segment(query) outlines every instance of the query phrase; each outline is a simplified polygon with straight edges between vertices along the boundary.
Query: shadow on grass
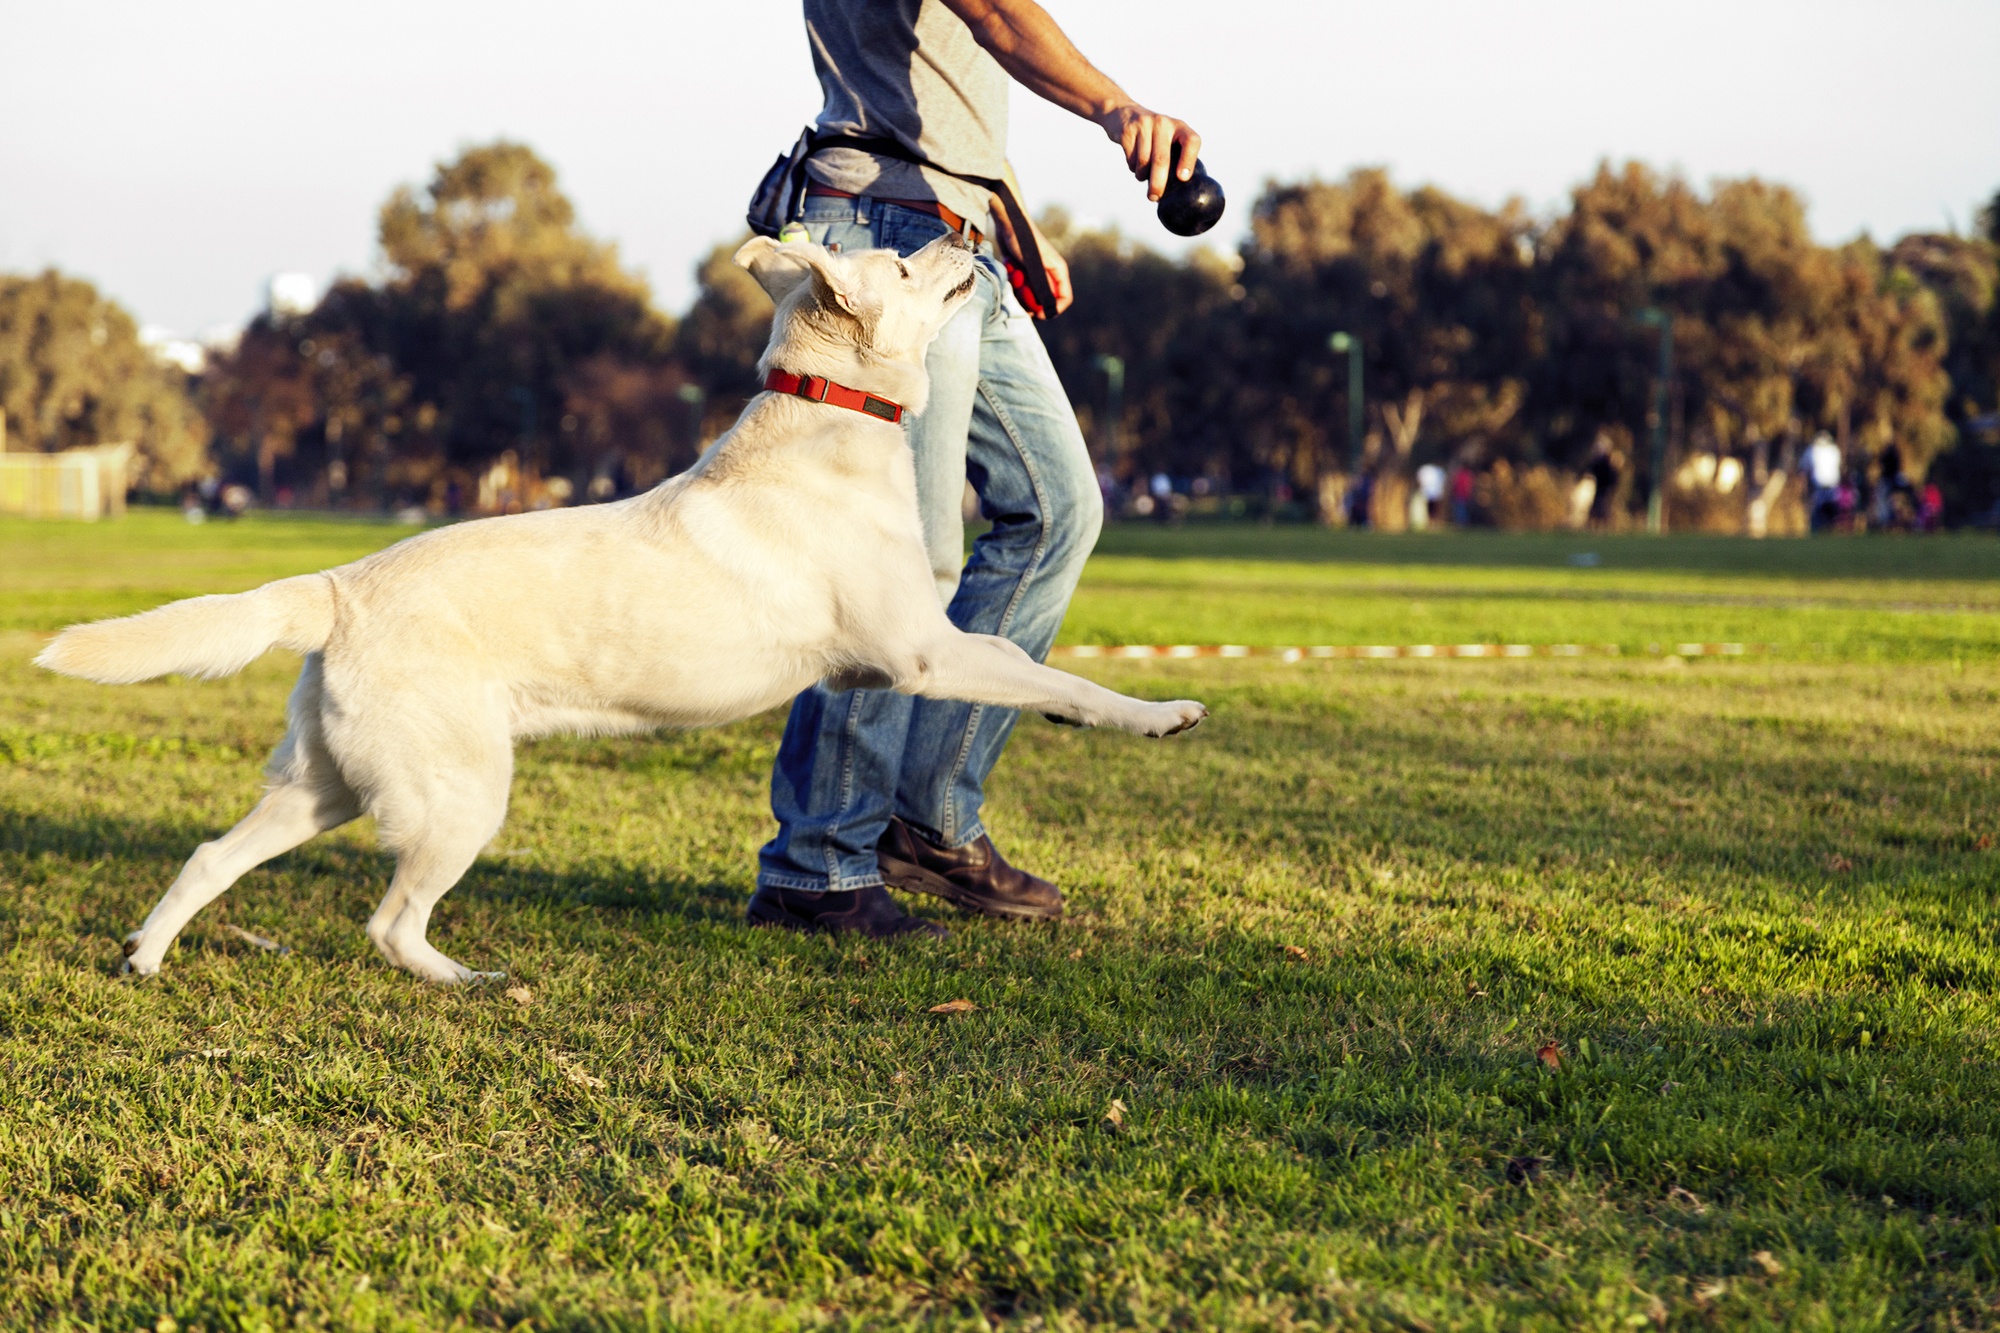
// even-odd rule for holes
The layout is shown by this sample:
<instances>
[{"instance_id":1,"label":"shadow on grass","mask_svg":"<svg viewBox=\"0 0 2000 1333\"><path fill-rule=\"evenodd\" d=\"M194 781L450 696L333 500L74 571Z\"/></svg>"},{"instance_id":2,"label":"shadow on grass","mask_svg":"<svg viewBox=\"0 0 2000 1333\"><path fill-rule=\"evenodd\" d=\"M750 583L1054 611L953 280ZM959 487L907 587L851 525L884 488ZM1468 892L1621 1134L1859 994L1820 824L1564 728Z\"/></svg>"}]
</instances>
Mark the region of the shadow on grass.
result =
<instances>
[{"instance_id":1,"label":"shadow on grass","mask_svg":"<svg viewBox=\"0 0 2000 1333\"><path fill-rule=\"evenodd\" d=\"M85 812L61 820L0 808L0 863L15 861L15 873L24 886L85 870L95 878L114 868L131 887L129 892L111 895L83 894L79 922L123 936L136 921L128 918L132 898L145 898L142 913L165 889L196 847L222 830L187 820L147 820ZM656 866L603 862L557 871L520 863L503 855L483 855L445 899L460 904L517 904L658 915L709 924L741 924L745 894L742 886L712 879L677 876ZM372 906L386 889L396 861L389 852L324 835L249 872L232 893L255 885L259 875L336 881Z\"/></svg>"}]
</instances>

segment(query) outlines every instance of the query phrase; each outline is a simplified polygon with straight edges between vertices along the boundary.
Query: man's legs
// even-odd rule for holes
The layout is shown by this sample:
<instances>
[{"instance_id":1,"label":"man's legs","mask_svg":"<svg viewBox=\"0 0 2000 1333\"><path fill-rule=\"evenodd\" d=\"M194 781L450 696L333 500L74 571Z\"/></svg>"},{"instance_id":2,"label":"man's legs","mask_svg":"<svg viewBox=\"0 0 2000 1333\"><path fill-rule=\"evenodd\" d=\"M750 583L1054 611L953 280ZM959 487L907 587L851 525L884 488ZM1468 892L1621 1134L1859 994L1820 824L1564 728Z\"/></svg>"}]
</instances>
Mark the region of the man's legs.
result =
<instances>
[{"instance_id":1,"label":"man's legs","mask_svg":"<svg viewBox=\"0 0 2000 1333\"><path fill-rule=\"evenodd\" d=\"M1101 524L1102 504L1081 435L1034 325L1007 292L997 264L986 259L976 300L949 325L928 354L932 401L910 429L924 529L940 591L955 624L969 631L1007 635L1039 659L1046 654ZM862 892L882 884L875 847L894 812L951 847L978 839L983 783L1013 726L1014 711L911 698L885 691L831 692L815 686L796 700L773 775L772 801L780 832L760 853L759 890ZM962 531L958 503L969 477L994 528L979 540L961 581ZM908 252L931 239L906 211L891 209L877 223L879 243Z\"/></svg>"},{"instance_id":2,"label":"man's legs","mask_svg":"<svg viewBox=\"0 0 2000 1333\"><path fill-rule=\"evenodd\" d=\"M795 699L772 775L771 800L779 832L759 853L759 888L809 893L881 890L875 847L890 817L914 700L886 690L832 691L815 684ZM998 293L989 271L976 286L973 298L940 334L925 358L932 388L926 410L907 425L917 478L920 513L942 601L955 589L963 556L960 505L966 472L965 448L979 373L981 334ZM853 249L880 246L910 253L943 232L943 223L919 213L875 203L809 199L805 221L813 239ZM845 211L846 221L822 221Z\"/></svg>"},{"instance_id":3,"label":"man's legs","mask_svg":"<svg viewBox=\"0 0 2000 1333\"><path fill-rule=\"evenodd\" d=\"M984 326L976 397L971 413L965 468L991 528L977 540L949 606L950 620L963 631L1007 637L1039 661L1047 656L1102 524L1102 499L1082 435L1035 324L1009 295ZM944 699L916 699L913 708L895 801L897 815L938 846L957 849L982 838L983 782L1001 754L1018 714L1015 710Z\"/></svg>"}]
</instances>

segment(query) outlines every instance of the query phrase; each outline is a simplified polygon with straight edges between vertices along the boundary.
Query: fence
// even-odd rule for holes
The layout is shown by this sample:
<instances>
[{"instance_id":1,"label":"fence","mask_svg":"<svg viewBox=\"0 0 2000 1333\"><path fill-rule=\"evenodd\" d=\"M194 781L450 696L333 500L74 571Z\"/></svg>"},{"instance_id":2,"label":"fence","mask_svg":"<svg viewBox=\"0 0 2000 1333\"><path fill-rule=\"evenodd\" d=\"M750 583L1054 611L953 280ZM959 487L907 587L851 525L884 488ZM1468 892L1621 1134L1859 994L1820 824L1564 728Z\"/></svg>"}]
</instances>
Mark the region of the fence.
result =
<instances>
[{"instance_id":1,"label":"fence","mask_svg":"<svg viewBox=\"0 0 2000 1333\"><path fill-rule=\"evenodd\" d=\"M71 449L54 454L6 452L4 419L0 419L0 514L89 520L123 516L134 445L127 442Z\"/></svg>"}]
</instances>

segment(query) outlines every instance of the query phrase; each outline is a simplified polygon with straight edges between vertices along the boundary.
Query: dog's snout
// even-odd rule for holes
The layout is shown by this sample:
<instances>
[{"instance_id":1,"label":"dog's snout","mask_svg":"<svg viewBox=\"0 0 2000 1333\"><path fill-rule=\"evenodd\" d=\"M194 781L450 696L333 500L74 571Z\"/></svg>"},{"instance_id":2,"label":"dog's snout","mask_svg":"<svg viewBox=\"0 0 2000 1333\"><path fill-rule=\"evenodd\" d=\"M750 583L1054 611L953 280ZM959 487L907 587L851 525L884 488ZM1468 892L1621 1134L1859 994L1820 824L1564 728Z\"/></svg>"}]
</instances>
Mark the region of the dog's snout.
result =
<instances>
[{"instance_id":1,"label":"dog's snout","mask_svg":"<svg viewBox=\"0 0 2000 1333\"><path fill-rule=\"evenodd\" d=\"M974 248L961 232L947 232L946 239L950 247L970 251Z\"/></svg>"}]
</instances>

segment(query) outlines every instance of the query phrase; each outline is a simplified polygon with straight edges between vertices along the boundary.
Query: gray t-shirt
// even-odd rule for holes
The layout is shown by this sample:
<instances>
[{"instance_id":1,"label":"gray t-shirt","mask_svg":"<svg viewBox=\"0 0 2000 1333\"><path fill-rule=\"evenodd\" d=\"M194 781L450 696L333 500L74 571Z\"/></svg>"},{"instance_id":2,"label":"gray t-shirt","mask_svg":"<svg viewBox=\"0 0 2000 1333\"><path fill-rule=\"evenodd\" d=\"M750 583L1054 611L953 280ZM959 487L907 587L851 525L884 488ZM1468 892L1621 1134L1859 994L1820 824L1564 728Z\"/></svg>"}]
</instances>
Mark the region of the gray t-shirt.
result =
<instances>
[{"instance_id":1,"label":"gray t-shirt","mask_svg":"<svg viewBox=\"0 0 2000 1333\"><path fill-rule=\"evenodd\" d=\"M938 0L803 0L807 33L825 101L815 126L820 132L887 137L948 171L993 178L1004 175L1010 81L996 61L978 45L967 25ZM851 149L829 149L815 155L806 167L811 178L839 190L876 197L936 200L990 232L987 192L951 175Z\"/></svg>"}]
</instances>

